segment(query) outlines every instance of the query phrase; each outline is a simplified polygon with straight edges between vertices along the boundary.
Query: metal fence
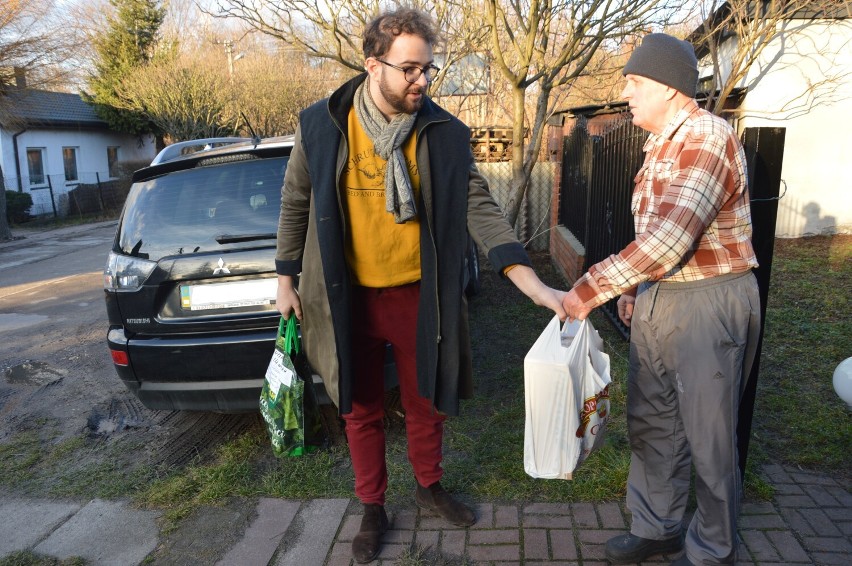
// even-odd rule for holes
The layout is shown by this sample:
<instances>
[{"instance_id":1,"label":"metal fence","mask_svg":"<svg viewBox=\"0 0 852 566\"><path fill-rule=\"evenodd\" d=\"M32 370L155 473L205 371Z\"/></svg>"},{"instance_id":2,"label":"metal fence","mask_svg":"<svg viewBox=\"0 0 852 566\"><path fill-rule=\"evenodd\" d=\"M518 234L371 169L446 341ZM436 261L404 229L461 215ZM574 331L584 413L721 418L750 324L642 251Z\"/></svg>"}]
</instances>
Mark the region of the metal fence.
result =
<instances>
[{"instance_id":1,"label":"metal fence","mask_svg":"<svg viewBox=\"0 0 852 566\"><path fill-rule=\"evenodd\" d=\"M564 139L559 222L568 228L585 248L584 269L621 250L635 237L630 207L634 177L643 160L642 145L648 135L631 124L629 113L608 118L601 126L590 127L585 117L579 117L572 132ZM759 266L755 271L761 299L761 330L755 362L745 385L739 408L737 433L741 474L745 470L760 361L773 254L785 136L784 128L745 128L742 138L746 159L753 231L752 242ZM617 302L614 298L602 307L603 311L625 338L630 334L617 317Z\"/></svg>"},{"instance_id":2,"label":"metal fence","mask_svg":"<svg viewBox=\"0 0 852 566\"><path fill-rule=\"evenodd\" d=\"M584 269L621 250L635 238L632 214L630 208L635 176L644 160L642 148L649 134L632 124L630 112L608 115L605 120L595 123L583 116L577 116L573 130L563 140L563 156L561 176L559 220L585 248ZM783 152L783 128L746 128L742 141L747 156L753 225L753 242L761 269L758 273L764 305L768 291L768 275L771 264L780 176L780 157L772 157L777 163L767 166L768 155ZM617 301L613 299L601 308L625 337L629 333L617 317Z\"/></svg>"},{"instance_id":3,"label":"metal fence","mask_svg":"<svg viewBox=\"0 0 852 566\"><path fill-rule=\"evenodd\" d=\"M624 113L610 118L601 125L591 126L587 117L579 116L571 133L563 140L563 157L560 196L559 223L565 226L585 248L585 268L622 249L635 238L630 204L634 177L640 168L643 160L642 148L648 134L632 124L629 113ZM613 299L601 308L625 337L628 331L617 317L617 300Z\"/></svg>"},{"instance_id":4,"label":"metal fence","mask_svg":"<svg viewBox=\"0 0 852 566\"><path fill-rule=\"evenodd\" d=\"M515 227L516 234L529 250L546 252L549 248L549 239L548 235L555 168L556 164L552 162L536 162L533 172ZM511 194L512 178L512 164L508 162L484 163L477 163L477 167L488 182L491 193L498 205L505 208Z\"/></svg>"},{"instance_id":5,"label":"metal fence","mask_svg":"<svg viewBox=\"0 0 852 566\"><path fill-rule=\"evenodd\" d=\"M80 216L96 213L115 212L120 210L123 205L130 187L129 175L123 175L117 178L110 178L107 172L81 172L75 181L67 181L64 174L45 175L37 180L27 176L17 177L4 177L5 190L16 191L21 188L32 197L33 204L29 211L31 216L51 215L55 217Z\"/></svg>"}]
</instances>

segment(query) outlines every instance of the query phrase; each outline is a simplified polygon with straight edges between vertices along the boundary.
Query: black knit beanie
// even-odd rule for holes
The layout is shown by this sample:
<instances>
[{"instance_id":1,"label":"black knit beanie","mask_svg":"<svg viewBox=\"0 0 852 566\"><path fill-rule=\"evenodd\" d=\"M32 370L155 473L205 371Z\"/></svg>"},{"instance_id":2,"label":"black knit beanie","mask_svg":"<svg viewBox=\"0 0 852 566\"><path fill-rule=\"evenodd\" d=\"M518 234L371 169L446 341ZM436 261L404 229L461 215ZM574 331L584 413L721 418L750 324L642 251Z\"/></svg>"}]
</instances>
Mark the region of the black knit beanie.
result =
<instances>
[{"instance_id":1,"label":"black knit beanie","mask_svg":"<svg viewBox=\"0 0 852 566\"><path fill-rule=\"evenodd\" d=\"M693 47L689 42L661 33L653 33L645 36L640 46L635 48L623 70L623 75L633 74L646 77L675 89L691 97L695 97L698 77L697 61Z\"/></svg>"}]
</instances>

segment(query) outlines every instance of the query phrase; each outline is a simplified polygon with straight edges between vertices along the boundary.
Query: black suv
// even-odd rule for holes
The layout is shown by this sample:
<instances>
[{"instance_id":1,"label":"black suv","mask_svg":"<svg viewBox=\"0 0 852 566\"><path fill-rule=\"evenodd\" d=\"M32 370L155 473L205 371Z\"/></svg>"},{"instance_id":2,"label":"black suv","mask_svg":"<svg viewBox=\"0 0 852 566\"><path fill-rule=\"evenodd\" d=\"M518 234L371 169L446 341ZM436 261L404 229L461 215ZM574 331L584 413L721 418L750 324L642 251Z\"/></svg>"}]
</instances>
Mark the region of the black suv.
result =
<instances>
[{"instance_id":1,"label":"black suv","mask_svg":"<svg viewBox=\"0 0 852 566\"><path fill-rule=\"evenodd\" d=\"M255 411L274 344L280 316L275 307L277 284L274 262L281 187L293 141L292 137L264 139L220 138L177 143L164 149L149 166L136 172L118 226L116 237L103 275L109 324L107 341L118 376L147 408L169 410ZM471 296L479 290L479 256L474 241L470 239L465 291ZM385 380L389 388L396 384L395 368L389 351ZM319 376L313 376L320 402L330 403Z\"/></svg>"},{"instance_id":2,"label":"black suv","mask_svg":"<svg viewBox=\"0 0 852 566\"><path fill-rule=\"evenodd\" d=\"M147 408L205 410L228 412L257 410L260 390L273 351L279 317L274 305L277 286L274 262L281 187L293 141L292 137L264 139L218 138L173 144L160 152L151 165L135 173L103 276L109 325L107 341L118 375Z\"/></svg>"}]
</instances>

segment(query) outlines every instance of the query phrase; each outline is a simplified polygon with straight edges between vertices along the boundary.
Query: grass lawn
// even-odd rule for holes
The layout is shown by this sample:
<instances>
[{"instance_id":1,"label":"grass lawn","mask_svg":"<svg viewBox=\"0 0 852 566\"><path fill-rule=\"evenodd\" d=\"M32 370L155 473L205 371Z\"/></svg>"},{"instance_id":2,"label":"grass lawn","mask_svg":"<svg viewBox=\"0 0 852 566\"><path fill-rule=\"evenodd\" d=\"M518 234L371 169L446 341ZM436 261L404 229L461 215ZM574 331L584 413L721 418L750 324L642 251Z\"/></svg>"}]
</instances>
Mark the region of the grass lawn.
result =
<instances>
[{"instance_id":1,"label":"grass lawn","mask_svg":"<svg viewBox=\"0 0 852 566\"><path fill-rule=\"evenodd\" d=\"M768 498L772 491L760 475L760 463L773 462L832 475L846 486L852 485L849 450L852 445L852 413L832 390L832 375L837 365L852 354L852 235L776 241L746 481L747 493L752 498ZM551 317L549 311L536 306L484 264L482 292L470 301L471 336L476 386L476 397L462 402L461 414L446 421L444 486L473 501L505 502L528 501L598 501L623 499L629 459L624 411L628 345L600 312L593 312L591 320L603 339L612 364L611 417L605 446L577 470L572 481L531 479L523 469L524 399L523 358ZM178 469L115 469L110 449L82 436L61 444L46 444L27 432L0 446L0 484L58 497L133 497L141 504L162 508L173 524L202 504L212 504L232 496L297 498L353 497L353 479L347 448L340 434L336 443L307 457L274 459L260 415L247 431L225 442L213 457ZM388 418L389 503L410 504L415 484L407 459L404 433L398 416ZM66 464L80 451L98 451L105 464L84 477ZM553 286L566 287L545 254L533 257L539 276Z\"/></svg>"},{"instance_id":2,"label":"grass lawn","mask_svg":"<svg viewBox=\"0 0 852 566\"><path fill-rule=\"evenodd\" d=\"M759 463L775 462L829 474L849 484L850 413L832 390L832 373L839 362L852 354L852 318L849 306L852 276L852 235L788 240L777 240L749 459L748 494L757 499L772 495L759 473ZM447 420L445 439L445 486L478 501L596 501L623 498L629 461L624 414L624 386L627 367L627 344L598 311L591 316L612 360L612 417L605 446L576 471L573 481L533 480L523 471L523 438L524 418L523 357L551 317L546 310L534 306L513 287L490 271L483 271L483 290L470 304L477 396L462 403L461 415ZM171 508L176 519L195 505L231 495L267 495L283 497L352 497L352 476L345 445L340 443L307 458L272 459L261 423L256 429L225 446L215 464L183 470L151 485L140 497L150 503ZM404 434L397 419L388 421L389 502L408 502L415 487L406 457ZM549 284L564 286L546 256L535 257L537 271Z\"/></svg>"}]
</instances>

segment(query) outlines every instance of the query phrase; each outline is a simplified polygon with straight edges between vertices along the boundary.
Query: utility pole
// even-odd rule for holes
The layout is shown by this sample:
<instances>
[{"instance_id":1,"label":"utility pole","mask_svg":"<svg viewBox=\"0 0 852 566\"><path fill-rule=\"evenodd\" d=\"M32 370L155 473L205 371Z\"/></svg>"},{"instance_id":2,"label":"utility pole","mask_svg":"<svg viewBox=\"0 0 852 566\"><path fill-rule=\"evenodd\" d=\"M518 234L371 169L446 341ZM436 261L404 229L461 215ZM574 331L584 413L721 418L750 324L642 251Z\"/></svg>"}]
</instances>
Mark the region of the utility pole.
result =
<instances>
[{"instance_id":1,"label":"utility pole","mask_svg":"<svg viewBox=\"0 0 852 566\"><path fill-rule=\"evenodd\" d=\"M234 67L233 54L233 41L229 40L224 40L223 42L227 56L228 61L229 79L232 84L233 82Z\"/></svg>"}]
</instances>

